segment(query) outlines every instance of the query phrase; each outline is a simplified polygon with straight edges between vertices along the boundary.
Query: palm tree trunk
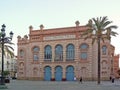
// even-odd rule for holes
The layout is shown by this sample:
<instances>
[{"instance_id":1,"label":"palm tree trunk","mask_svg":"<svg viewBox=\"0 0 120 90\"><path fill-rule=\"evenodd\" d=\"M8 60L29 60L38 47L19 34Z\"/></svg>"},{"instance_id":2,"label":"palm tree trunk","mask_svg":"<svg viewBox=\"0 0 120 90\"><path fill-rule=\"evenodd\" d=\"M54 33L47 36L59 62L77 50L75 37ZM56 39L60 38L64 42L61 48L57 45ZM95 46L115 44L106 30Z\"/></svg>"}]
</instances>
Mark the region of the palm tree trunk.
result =
<instances>
[{"instance_id":1,"label":"palm tree trunk","mask_svg":"<svg viewBox=\"0 0 120 90\"><path fill-rule=\"evenodd\" d=\"M100 62L101 58L101 54L100 51L101 53L100 46L100 37L98 37L98 84L100 84L101 78L101 63Z\"/></svg>"}]
</instances>

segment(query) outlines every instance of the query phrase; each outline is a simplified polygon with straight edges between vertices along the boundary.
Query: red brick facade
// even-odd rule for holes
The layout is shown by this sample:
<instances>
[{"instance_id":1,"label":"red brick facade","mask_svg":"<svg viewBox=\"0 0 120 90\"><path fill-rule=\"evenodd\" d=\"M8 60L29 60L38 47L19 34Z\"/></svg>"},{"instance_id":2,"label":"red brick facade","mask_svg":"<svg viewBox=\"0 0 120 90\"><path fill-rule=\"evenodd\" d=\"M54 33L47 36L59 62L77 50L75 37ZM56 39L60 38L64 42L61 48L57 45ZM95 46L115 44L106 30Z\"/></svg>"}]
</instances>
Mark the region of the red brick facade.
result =
<instances>
[{"instance_id":1,"label":"red brick facade","mask_svg":"<svg viewBox=\"0 0 120 90\"><path fill-rule=\"evenodd\" d=\"M92 45L92 39L84 40L84 38L80 35L88 28L85 26L81 26L79 25L79 21L76 21L76 26L70 27L57 28L49 29L44 29L44 25L40 25L40 29L38 30L33 30L32 26L29 27L29 36L25 35L22 39L21 36L18 36L18 79L22 79L39 80L54 80L58 81L67 80L73 80L74 76L78 77L77 78L77 79L81 76L82 76L84 80L96 80L97 78L97 64L98 66L97 59L97 51L98 53L97 47L97 43L96 43ZM113 57L114 52L114 48L110 43L110 41L106 40L103 44L101 41L101 78L104 79L109 79L109 77L111 73L111 61Z\"/></svg>"},{"instance_id":2,"label":"red brick facade","mask_svg":"<svg viewBox=\"0 0 120 90\"><path fill-rule=\"evenodd\" d=\"M116 78L119 77L120 77L118 74L119 66L119 54L114 56L113 65L113 72Z\"/></svg>"}]
</instances>

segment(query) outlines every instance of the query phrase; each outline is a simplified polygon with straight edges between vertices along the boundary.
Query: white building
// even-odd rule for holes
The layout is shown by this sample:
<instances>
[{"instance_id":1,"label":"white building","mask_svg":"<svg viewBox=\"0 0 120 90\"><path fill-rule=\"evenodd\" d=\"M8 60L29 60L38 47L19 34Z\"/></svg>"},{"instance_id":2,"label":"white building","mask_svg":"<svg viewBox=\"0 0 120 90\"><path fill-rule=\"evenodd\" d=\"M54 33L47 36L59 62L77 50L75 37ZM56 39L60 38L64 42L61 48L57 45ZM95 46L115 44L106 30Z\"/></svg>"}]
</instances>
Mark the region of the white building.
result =
<instances>
[{"instance_id":1,"label":"white building","mask_svg":"<svg viewBox=\"0 0 120 90\"><path fill-rule=\"evenodd\" d=\"M10 76L13 77L14 77L17 71L16 60L17 60L16 57L12 58L11 57L10 55L6 54L4 57L4 71L9 71L10 72ZM2 70L2 53L0 49L0 73Z\"/></svg>"}]
</instances>

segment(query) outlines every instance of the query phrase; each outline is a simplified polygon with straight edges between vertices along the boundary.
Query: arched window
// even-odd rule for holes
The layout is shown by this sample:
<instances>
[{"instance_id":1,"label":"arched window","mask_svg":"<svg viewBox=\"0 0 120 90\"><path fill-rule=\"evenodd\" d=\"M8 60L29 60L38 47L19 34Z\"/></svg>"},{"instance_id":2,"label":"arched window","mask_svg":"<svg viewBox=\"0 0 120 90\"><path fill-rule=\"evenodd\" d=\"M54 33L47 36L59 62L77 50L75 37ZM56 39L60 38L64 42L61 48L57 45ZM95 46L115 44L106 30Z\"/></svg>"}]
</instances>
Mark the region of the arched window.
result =
<instances>
[{"instance_id":1,"label":"arched window","mask_svg":"<svg viewBox=\"0 0 120 90\"><path fill-rule=\"evenodd\" d=\"M87 59L87 52L81 52L81 56L80 56L82 60L83 60Z\"/></svg>"},{"instance_id":2,"label":"arched window","mask_svg":"<svg viewBox=\"0 0 120 90\"><path fill-rule=\"evenodd\" d=\"M39 49L36 45L33 49L33 52L39 52Z\"/></svg>"},{"instance_id":3,"label":"arched window","mask_svg":"<svg viewBox=\"0 0 120 90\"><path fill-rule=\"evenodd\" d=\"M66 59L69 60L74 60L75 55L74 46L75 45L69 44L66 49Z\"/></svg>"},{"instance_id":4,"label":"arched window","mask_svg":"<svg viewBox=\"0 0 120 90\"><path fill-rule=\"evenodd\" d=\"M107 69L107 60L103 60L102 63L102 69Z\"/></svg>"},{"instance_id":5,"label":"arched window","mask_svg":"<svg viewBox=\"0 0 120 90\"><path fill-rule=\"evenodd\" d=\"M88 56L87 54L88 46L87 44L83 43L82 45L81 43L80 49L80 53L81 51L80 56L81 60L86 60Z\"/></svg>"},{"instance_id":6,"label":"arched window","mask_svg":"<svg viewBox=\"0 0 120 90\"><path fill-rule=\"evenodd\" d=\"M51 46L47 45L44 49L45 53L44 51L44 60L52 60L52 53Z\"/></svg>"},{"instance_id":7,"label":"arched window","mask_svg":"<svg viewBox=\"0 0 120 90\"><path fill-rule=\"evenodd\" d=\"M80 49L87 49L88 47L88 45L84 43L80 46Z\"/></svg>"},{"instance_id":8,"label":"arched window","mask_svg":"<svg viewBox=\"0 0 120 90\"><path fill-rule=\"evenodd\" d=\"M38 54L34 54L34 59L35 61L39 60Z\"/></svg>"},{"instance_id":9,"label":"arched window","mask_svg":"<svg viewBox=\"0 0 120 90\"><path fill-rule=\"evenodd\" d=\"M55 48L55 60L57 61L61 60L59 61L63 60L63 47L61 45L57 45Z\"/></svg>"},{"instance_id":10,"label":"arched window","mask_svg":"<svg viewBox=\"0 0 120 90\"><path fill-rule=\"evenodd\" d=\"M38 61L39 59L39 47L35 46L33 49L33 59L34 61Z\"/></svg>"},{"instance_id":11,"label":"arched window","mask_svg":"<svg viewBox=\"0 0 120 90\"><path fill-rule=\"evenodd\" d=\"M24 52L23 50L20 50L20 58L23 58L25 53Z\"/></svg>"},{"instance_id":12,"label":"arched window","mask_svg":"<svg viewBox=\"0 0 120 90\"><path fill-rule=\"evenodd\" d=\"M107 51L107 49L106 45L103 45L102 48L102 54L105 55L106 55Z\"/></svg>"}]
</instances>

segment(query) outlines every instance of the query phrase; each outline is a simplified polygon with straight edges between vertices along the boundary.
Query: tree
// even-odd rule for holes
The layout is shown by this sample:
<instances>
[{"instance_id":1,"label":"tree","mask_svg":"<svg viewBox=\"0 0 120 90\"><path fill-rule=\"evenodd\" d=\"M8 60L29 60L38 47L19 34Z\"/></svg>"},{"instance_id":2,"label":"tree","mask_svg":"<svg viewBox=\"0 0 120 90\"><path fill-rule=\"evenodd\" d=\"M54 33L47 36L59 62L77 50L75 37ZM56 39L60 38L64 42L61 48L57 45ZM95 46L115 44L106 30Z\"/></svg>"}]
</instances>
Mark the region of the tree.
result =
<instances>
[{"instance_id":1,"label":"tree","mask_svg":"<svg viewBox=\"0 0 120 90\"><path fill-rule=\"evenodd\" d=\"M108 16L103 16L105 17L98 17L100 18L96 17L98 18L93 18L89 20L87 25L85 25L89 28L82 34L82 37L83 35L85 40L89 38L90 38L92 39L92 43L93 45L95 41L97 41L98 47L98 84L100 84L100 82L101 80L100 81L101 75L101 65L100 64L101 58L100 45L101 39L104 43L104 40L110 40L111 42L111 36L115 36L119 34L111 30L113 29L117 29L117 26L115 25L109 25L113 22L111 21L109 21L107 17Z\"/></svg>"},{"instance_id":2,"label":"tree","mask_svg":"<svg viewBox=\"0 0 120 90\"><path fill-rule=\"evenodd\" d=\"M14 56L14 48L11 46L9 46L14 44L9 42L7 43L5 43L4 46L4 54L5 56L10 55L11 58L15 57ZM2 48L2 45L0 43L0 48ZM8 46L8 44L9 44L9 45Z\"/></svg>"},{"instance_id":3,"label":"tree","mask_svg":"<svg viewBox=\"0 0 120 90\"><path fill-rule=\"evenodd\" d=\"M10 55L12 59L14 56L14 48L10 45L14 45L14 43L10 42L5 42L4 45L4 53L3 53L5 56ZM0 44L0 49L2 49L2 44ZM2 34L0 32L0 38Z\"/></svg>"},{"instance_id":4,"label":"tree","mask_svg":"<svg viewBox=\"0 0 120 90\"><path fill-rule=\"evenodd\" d=\"M5 77L9 75L11 73L8 71L4 71L3 73Z\"/></svg>"}]
</instances>

